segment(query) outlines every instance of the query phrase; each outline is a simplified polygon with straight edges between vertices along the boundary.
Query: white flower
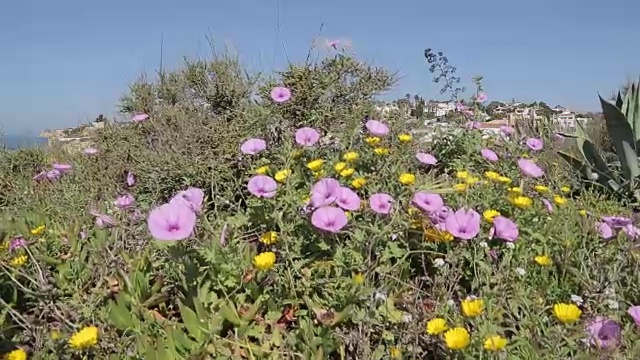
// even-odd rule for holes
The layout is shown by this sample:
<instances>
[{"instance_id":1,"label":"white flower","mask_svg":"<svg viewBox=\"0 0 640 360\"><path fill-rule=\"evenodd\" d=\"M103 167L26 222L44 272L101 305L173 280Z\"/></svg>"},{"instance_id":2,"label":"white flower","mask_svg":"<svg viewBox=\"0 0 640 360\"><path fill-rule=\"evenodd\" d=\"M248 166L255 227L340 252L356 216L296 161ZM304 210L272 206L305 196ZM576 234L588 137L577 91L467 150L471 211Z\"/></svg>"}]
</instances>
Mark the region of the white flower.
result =
<instances>
[{"instance_id":1,"label":"white flower","mask_svg":"<svg viewBox=\"0 0 640 360\"><path fill-rule=\"evenodd\" d=\"M619 303L615 300L611 299L607 299L606 302L609 308L615 310L619 309Z\"/></svg>"},{"instance_id":2,"label":"white flower","mask_svg":"<svg viewBox=\"0 0 640 360\"><path fill-rule=\"evenodd\" d=\"M446 304L449 306L454 306L455 304L454 300L450 299L448 300L447 300Z\"/></svg>"},{"instance_id":3,"label":"white flower","mask_svg":"<svg viewBox=\"0 0 640 360\"><path fill-rule=\"evenodd\" d=\"M383 291L376 291L374 294L374 299L378 301L385 301L387 298L387 296L385 292Z\"/></svg>"},{"instance_id":4,"label":"white flower","mask_svg":"<svg viewBox=\"0 0 640 360\"><path fill-rule=\"evenodd\" d=\"M576 305L580 306L582 305L584 301L583 298L577 295L571 295L571 301L575 303Z\"/></svg>"},{"instance_id":5,"label":"white flower","mask_svg":"<svg viewBox=\"0 0 640 360\"><path fill-rule=\"evenodd\" d=\"M515 244L512 242L508 242L504 245L508 248L511 249L515 248Z\"/></svg>"},{"instance_id":6,"label":"white flower","mask_svg":"<svg viewBox=\"0 0 640 360\"><path fill-rule=\"evenodd\" d=\"M436 267L440 267L444 265L445 265L445 263L444 259L440 258L438 258L433 261L433 265Z\"/></svg>"},{"instance_id":7,"label":"white flower","mask_svg":"<svg viewBox=\"0 0 640 360\"><path fill-rule=\"evenodd\" d=\"M614 288L611 288L609 287L604 290L604 295L611 298L616 296L616 293Z\"/></svg>"},{"instance_id":8,"label":"white flower","mask_svg":"<svg viewBox=\"0 0 640 360\"><path fill-rule=\"evenodd\" d=\"M523 276L527 273L526 272L524 268L519 267L515 269L515 271L518 275Z\"/></svg>"},{"instance_id":9,"label":"white flower","mask_svg":"<svg viewBox=\"0 0 640 360\"><path fill-rule=\"evenodd\" d=\"M479 241L479 245L484 248L488 248L488 243L484 241L480 242Z\"/></svg>"}]
</instances>

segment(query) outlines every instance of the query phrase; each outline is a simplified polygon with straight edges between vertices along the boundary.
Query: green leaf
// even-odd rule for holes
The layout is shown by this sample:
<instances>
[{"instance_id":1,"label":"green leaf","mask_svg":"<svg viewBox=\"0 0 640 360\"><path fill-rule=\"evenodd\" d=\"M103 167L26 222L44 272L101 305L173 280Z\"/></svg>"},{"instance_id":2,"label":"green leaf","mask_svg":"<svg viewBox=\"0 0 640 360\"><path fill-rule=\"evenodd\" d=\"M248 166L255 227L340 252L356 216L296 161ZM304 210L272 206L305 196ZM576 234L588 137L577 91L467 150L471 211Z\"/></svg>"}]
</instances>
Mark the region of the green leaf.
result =
<instances>
[{"instance_id":1,"label":"green leaf","mask_svg":"<svg viewBox=\"0 0 640 360\"><path fill-rule=\"evenodd\" d=\"M159 359L166 360L173 360L174 358L171 353L168 350L163 339L158 337L156 345L156 353Z\"/></svg>"},{"instance_id":2,"label":"green leaf","mask_svg":"<svg viewBox=\"0 0 640 360\"><path fill-rule=\"evenodd\" d=\"M615 106L599 96L605 119L606 126L616 152L621 164L623 177L628 180L631 176L631 169L628 167L629 161L623 147L624 142L635 145L635 140L633 136L633 131L623 112Z\"/></svg>"},{"instance_id":3,"label":"green leaf","mask_svg":"<svg viewBox=\"0 0 640 360\"><path fill-rule=\"evenodd\" d=\"M237 326L241 326L242 322L233 303L229 301L224 301L222 305L220 307L220 314L228 321Z\"/></svg>"},{"instance_id":4,"label":"green leaf","mask_svg":"<svg viewBox=\"0 0 640 360\"><path fill-rule=\"evenodd\" d=\"M109 319L112 324L117 328L123 331L126 331L134 328L131 311L125 306L124 301L122 295L117 295L116 301L112 302L109 311Z\"/></svg>"},{"instance_id":5,"label":"green leaf","mask_svg":"<svg viewBox=\"0 0 640 360\"><path fill-rule=\"evenodd\" d=\"M201 342L203 341L203 331L201 327L201 323L197 316L195 312L180 302L179 304L180 312L183 322L189 333L196 341Z\"/></svg>"},{"instance_id":6,"label":"green leaf","mask_svg":"<svg viewBox=\"0 0 640 360\"><path fill-rule=\"evenodd\" d=\"M626 142L623 142L623 150L625 154L625 158L627 159L627 166L629 170L630 175L628 179L629 183L629 190L633 191L635 187L635 182L639 175L640 177L640 169L638 166L638 158L635 151L632 147L630 143Z\"/></svg>"}]
</instances>

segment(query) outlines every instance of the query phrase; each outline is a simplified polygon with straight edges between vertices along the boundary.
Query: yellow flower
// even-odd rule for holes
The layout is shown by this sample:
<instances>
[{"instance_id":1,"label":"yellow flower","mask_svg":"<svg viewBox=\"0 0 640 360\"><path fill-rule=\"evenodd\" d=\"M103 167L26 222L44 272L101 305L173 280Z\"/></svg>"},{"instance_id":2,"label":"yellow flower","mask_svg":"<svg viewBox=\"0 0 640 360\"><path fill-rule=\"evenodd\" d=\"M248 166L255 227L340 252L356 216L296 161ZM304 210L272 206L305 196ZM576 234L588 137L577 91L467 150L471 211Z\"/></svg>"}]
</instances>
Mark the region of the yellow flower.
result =
<instances>
[{"instance_id":1,"label":"yellow flower","mask_svg":"<svg viewBox=\"0 0 640 360\"><path fill-rule=\"evenodd\" d=\"M508 198L508 201L513 205L521 209L525 209L529 208L532 204L532 199L528 197L524 196L513 196Z\"/></svg>"},{"instance_id":2,"label":"yellow flower","mask_svg":"<svg viewBox=\"0 0 640 360\"><path fill-rule=\"evenodd\" d=\"M522 194L523 192L522 188L518 187L511 187L513 188L509 188L507 191L512 194Z\"/></svg>"},{"instance_id":3,"label":"yellow flower","mask_svg":"<svg viewBox=\"0 0 640 360\"><path fill-rule=\"evenodd\" d=\"M346 153L345 153L342 158L344 161L348 162L352 162L356 161L359 157L359 155L357 152L351 151Z\"/></svg>"},{"instance_id":4,"label":"yellow flower","mask_svg":"<svg viewBox=\"0 0 640 360\"><path fill-rule=\"evenodd\" d=\"M98 328L94 326L89 326L83 328L72 336L69 341L69 347L80 350L88 348L97 344L98 340Z\"/></svg>"},{"instance_id":5,"label":"yellow flower","mask_svg":"<svg viewBox=\"0 0 640 360\"><path fill-rule=\"evenodd\" d=\"M467 184L472 185L480 181L481 180L477 177L470 176L466 178L465 181Z\"/></svg>"},{"instance_id":6,"label":"yellow flower","mask_svg":"<svg viewBox=\"0 0 640 360\"><path fill-rule=\"evenodd\" d=\"M364 275L361 273L357 273L353 274L353 282L358 285L363 284L365 279Z\"/></svg>"},{"instance_id":7,"label":"yellow flower","mask_svg":"<svg viewBox=\"0 0 640 360\"><path fill-rule=\"evenodd\" d=\"M389 351L390 357L392 359L400 359L402 355L402 353L398 346L392 346Z\"/></svg>"},{"instance_id":8,"label":"yellow flower","mask_svg":"<svg viewBox=\"0 0 640 360\"><path fill-rule=\"evenodd\" d=\"M274 265L276 261L276 256L274 252L267 252L261 253L253 257L253 265L260 270L265 271L271 269Z\"/></svg>"},{"instance_id":9,"label":"yellow flower","mask_svg":"<svg viewBox=\"0 0 640 360\"><path fill-rule=\"evenodd\" d=\"M511 184L513 180L508 177L504 176L500 176L498 179L498 181L504 184Z\"/></svg>"},{"instance_id":10,"label":"yellow flower","mask_svg":"<svg viewBox=\"0 0 640 360\"><path fill-rule=\"evenodd\" d=\"M374 153L378 155L385 155L389 154L390 150L387 148L381 147L379 147L374 149Z\"/></svg>"},{"instance_id":11,"label":"yellow flower","mask_svg":"<svg viewBox=\"0 0 640 360\"><path fill-rule=\"evenodd\" d=\"M270 169L268 165L266 165L261 167L260 167L257 169L255 171L256 174L264 175L264 174L268 173L269 169Z\"/></svg>"},{"instance_id":12,"label":"yellow flower","mask_svg":"<svg viewBox=\"0 0 640 360\"><path fill-rule=\"evenodd\" d=\"M452 350L461 350L465 348L469 345L470 341L470 335L468 331L464 328L460 327L456 327L449 330L444 333L444 337L445 343L448 348Z\"/></svg>"},{"instance_id":13,"label":"yellow flower","mask_svg":"<svg viewBox=\"0 0 640 360\"><path fill-rule=\"evenodd\" d=\"M587 211L583 209L582 209L578 211L579 215L583 216L583 217L587 215Z\"/></svg>"},{"instance_id":14,"label":"yellow flower","mask_svg":"<svg viewBox=\"0 0 640 360\"><path fill-rule=\"evenodd\" d=\"M340 176L343 177L348 177L354 174L355 170L354 168L348 168L346 169L345 169L340 172Z\"/></svg>"},{"instance_id":15,"label":"yellow flower","mask_svg":"<svg viewBox=\"0 0 640 360\"><path fill-rule=\"evenodd\" d=\"M284 170L279 171L274 175L275 180L281 183L284 183L288 177L292 174L292 170L288 169L284 169Z\"/></svg>"},{"instance_id":16,"label":"yellow flower","mask_svg":"<svg viewBox=\"0 0 640 360\"><path fill-rule=\"evenodd\" d=\"M347 219L351 220L352 218L352 213L349 211L345 211L345 215L347 216Z\"/></svg>"},{"instance_id":17,"label":"yellow flower","mask_svg":"<svg viewBox=\"0 0 640 360\"><path fill-rule=\"evenodd\" d=\"M558 303L553 306L553 313L558 320L563 323L571 323L575 322L581 317L582 311L574 304Z\"/></svg>"},{"instance_id":18,"label":"yellow flower","mask_svg":"<svg viewBox=\"0 0 640 360\"><path fill-rule=\"evenodd\" d=\"M555 195L553 201L554 199L554 203L560 206L565 205L567 201L567 199L559 195Z\"/></svg>"},{"instance_id":19,"label":"yellow flower","mask_svg":"<svg viewBox=\"0 0 640 360\"><path fill-rule=\"evenodd\" d=\"M362 177L354 179L351 183L352 187L353 187L356 189L360 189L366 185L366 179Z\"/></svg>"},{"instance_id":20,"label":"yellow flower","mask_svg":"<svg viewBox=\"0 0 640 360\"><path fill-rule=\"evenodd\" d=\"M316 171L311 174L317 179L321 178L325 176L325 171L323 170L319 170L321 171Z\"/></svg>"},{"instance_id":21,"label":"yellow flower","mask_svg":"<svg viewBox=\"0 0 640 360\"><path fill-rule=\"evenodd\" d=\"M30 230L30 233L35 236L38 236L43 234L46 228L46 227L44 224Z\"/></svg>"},{"instance_id":22,"label":"yellow flower","mask_svg":"<svg viewBox=\"0 0 640 360\"><path fill-rule=\"evenodd\" d=\"M534 260L538 265L543 266L549 266L553 264L553 260L547 255L539 255L534 257Z\"/></svg>"},{"instance_id":23,"label":"yellow flower","mask_svg":"<svg viewBox=\"0 0 640 360\"><path fill-rule=\"evenodd\" d=\"M27 358L27 353L22 349L16 349L6 354L5 357L6 360L26 360Z\"/></svg>"},{"instance_id":24,"label":"yellow flower","mask_svg":"<svg viewBox=\"0 0 640 360\"><path fill-rule=\"evenodd\" d=\"M429 335L437 335L447 330L448 328L446 320L442 318L435 318L429 321L428 321L426 326L426 330Z\"/></svg>"},{"instance_id":25,"label":"yellow flower","mask_svg":"<svg viewBox=\"0 0 640 360\"><path fill-rule=\"evenodd\" d=\"M444 243L450 242L454 240L454 236L448 232L431 227L424 229L424 236L426 240L434 242L446 242ZM418 229L423 224L417 219L415 224Z\"/></svg>"},{"instance_id":26,"label":"yellow flower","mask_svg":"<svg viewBox=\"0 0 640 360\"><path fill-rule=\"evenodd\" d=\"M488 179L494 181L499 181L499 180L501 176L499 173L492 171L488 171L484 173L484 176Z\"/></svg>"},{"instance_id":27,"label":"yellow flower","mask_svg":"<svg viewBox=\"0 0 640 360\"><path fill-rule=\"evenodd\" d=\"M334 170L339 173L340 172L347 168L347 163L343 162L339 162L334 166Z\"/></svg>"},{"instance_id":28,"label":"yellow flower","mask_svg":"<svg viewBox=\"0 0 640 360\"><path fill-rule=\"evenodd\" d=\"M28 258L26 255L18 255L11 259L9 263L10 263L11 266L15 267L19 267L23 265L27 262Z\"/></svg>"},{"instance_id":29,"label":"yellow flower","mask_svg":"<svg viewBox=\"0 0 640 360\"><path fill-rule=\"evenodd\" d=\"M453 185L453 189L457 191L458 192L463 192L467 190L468 186L468 184L464 183L461 183Z\"/></svg>"},{"instance_id":30,"label":"yellow flower","mask_svg":"<svg viewBox=\"0 0 640 360\"><path fill-rule=\"evenodd\" d=\"M469 177L469 173L466 171L457 171L456 174L456 178L461 179L467 179Z\"/></svg>"},{"instance_id":31,"label":"yellow flower","mask_svg":"<svg viewBox=\"0 0 640 360\"><path fill-rule=\"evenodd\" d=\"M490 210L486 210L483 212L483 216L486 221L490 223L493 223L493 218L494 218L501 215L498 211L493 209L488 209Z\"/></svg>"},{"instance_id":32,"label":"yellow flower","mask_svg":"<svg viewBox=\"0 0 640 360\"><path fill-rule=\"evenodd\" d=\"M317 159L311 161L306 164L307 168L313 171L319 171L322 167L324 163L324 160L322 159Z\"/></svg>"},{"instance_id":33,"label":"yellow flower","mask_svg":"<svg viewBox=\"0 0 640 360\"><path fill-rule=\"evenodd\" d=\"M463 313L466 317L476 317L480 315L484 312L484 301L479 298L468 298L461 301L461 309Z\"/></svg>"},{"instance_id":34,"label":"yellow flower","mask_svg":"<svg viewBox=\"0 0 640 360\"><path fill-rule=\"evenodd\" d=\"M538 185L534 186L534 188L537 192L541 193L545 193L549 191L549 187L547 186L541 185Z\"/></svg>"},{"instance_id":35,"label":"yellow flower","mask_svg":"<svg viewBox=\"0 0 640 360\"><path fill-rule=\"evenodd\" d=\"M499 351L505 348L507 344L507 339L499 335L493 335L486 338L483 345L484 349L488 350L489 351Z\"/></svg>"},{"instance_id":36,"label":"yellow flower","mask_svg":"<svg viewBox=\"0 0 640 360\"><path fill-rule=\"evenodd\" d=\"M411 185L415 183L416 177L414 174L408 173L404 173L399 176L399 181L404 185Z\"/></svg>"},{"instance_id":37,"label":"yellow flower","mask_svg":"<svg viewBox=\"0 0 640 360\"><path fill-rule=\"evenodd\" d=\"M370 145L373 146L377 145L381 140L379 137L367 137L366 139L365 137L365 142Z\"/></svg>"},{"instance_id":38,"label":"yellow flower","mask_svg":"<svg viewBox=\"0 0 640 360\"><path fill-rule=\"evenodd\" d=\"M57 340L61 338L62 336L60 330L56 329L52 329L50 332L50 336L52 340Z\"/></svg>"},{"instance_id":39,"label":"yellow flower","mask_svg":"<svg viewBox=\"0 0 640 360\"><path fill-rule=\"evenodd\" d=\"M398 137L398 138L400 142L405 143L409 142L412 140L412 136L413 135L409 134L404 133L406 134L400 134Z\"/></svg>"},{"instance_id":40,"label":"yellow flower","mask_svg":"<svg viewBox=\"0 0 640 360\"><path fill-rule=\"evenodd\" d=\"M560 188L561 192L564 193L569 193L571 191L570 187L566 186L564 186Z\"/></svg>"},{"instance_id":41,"label":"yellow flower","mask_svg":"<svg viewBox=\"0 0 640 360\"><path fill-rule=\"evenodd\" d=\"M278 233L274 231L267 231L269 232L265 232L260 238L260 241L263 243L267 245L271 245L276 243L278 239Z\"/></svg>"}]
</instances>

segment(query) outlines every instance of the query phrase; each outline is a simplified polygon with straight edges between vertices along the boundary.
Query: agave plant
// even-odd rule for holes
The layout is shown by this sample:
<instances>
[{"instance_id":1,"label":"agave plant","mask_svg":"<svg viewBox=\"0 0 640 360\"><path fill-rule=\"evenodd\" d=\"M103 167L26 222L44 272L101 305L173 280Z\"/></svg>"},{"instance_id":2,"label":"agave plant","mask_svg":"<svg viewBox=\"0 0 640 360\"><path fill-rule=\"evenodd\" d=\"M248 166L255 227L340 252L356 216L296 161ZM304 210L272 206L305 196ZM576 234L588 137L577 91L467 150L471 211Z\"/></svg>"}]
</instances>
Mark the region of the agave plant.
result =
<instances>
[{"instance_id":1,"label":"agave plant","mask_svg":"<svg viewBox=\"0 0 640 360\"><path fill-rule=\"evenodd\" d=\"M619 195L636 203L640 203L640 169L637 161L640 156L640 82L632 82L623 98L619 92L614 104L599 97L605 120L606 128L611 140L615 153L613 157L616 161L605 162L602 150L597 148L588 136L580 123L575 134L561 134L567 137L576 139L581 159L564 152L558 151L559 155L572 165L576 170L582 174L584 181L599 184Z\"/></svg>"}]
</instances>

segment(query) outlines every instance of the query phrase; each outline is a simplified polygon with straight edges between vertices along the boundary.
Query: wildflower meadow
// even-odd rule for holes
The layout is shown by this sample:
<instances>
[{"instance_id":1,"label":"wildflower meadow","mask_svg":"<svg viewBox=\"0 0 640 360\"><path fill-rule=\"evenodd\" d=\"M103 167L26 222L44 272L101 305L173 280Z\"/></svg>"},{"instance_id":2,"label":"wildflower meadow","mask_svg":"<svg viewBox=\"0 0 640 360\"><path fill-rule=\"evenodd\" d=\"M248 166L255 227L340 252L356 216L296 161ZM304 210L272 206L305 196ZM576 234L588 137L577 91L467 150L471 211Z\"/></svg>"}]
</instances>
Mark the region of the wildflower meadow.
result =
<instances>
[{"instance_id":1,"label":"wildflower meadow","mask_svg":"<svg viewBox=\"0 0 640 360\"><path fill-rule=\"evenodd\" d=\"M141 78L119 104L132 121L107 124L85 151L67 152L56 147L5 152L0 155L1 250L0 255L0 352L9 360L44 359L637 359L640 354L640 231L633 204L580 177L562 154L579 154L583 138L506 126L492 136L477 129L473 103L485 102L491 93L481 88L455 112L458 132L436 132L431 142L422 142L402 114L376 114L372 99L395 84L394 75L335 48L267 77L246 72L235 57L218 53L210 60L191 61L175 72L160 73L159 81Z\"/></svg>"}]
</instances>

